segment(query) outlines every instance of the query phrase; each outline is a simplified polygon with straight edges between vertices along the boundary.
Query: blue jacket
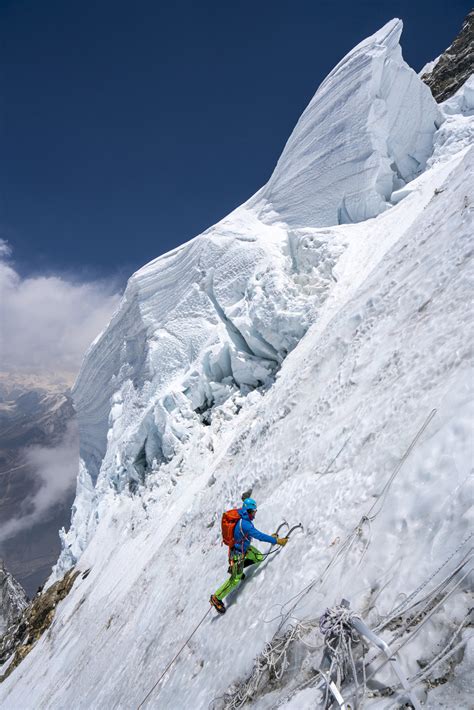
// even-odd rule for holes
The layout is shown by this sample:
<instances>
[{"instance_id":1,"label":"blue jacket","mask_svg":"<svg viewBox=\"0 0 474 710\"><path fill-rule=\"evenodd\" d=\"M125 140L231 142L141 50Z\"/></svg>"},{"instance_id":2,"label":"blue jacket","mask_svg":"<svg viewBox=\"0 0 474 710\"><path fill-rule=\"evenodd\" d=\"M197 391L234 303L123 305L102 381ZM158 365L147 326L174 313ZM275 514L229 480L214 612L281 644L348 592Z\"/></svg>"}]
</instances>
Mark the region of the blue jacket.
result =
<instances>
[{"instance_id":1,"label":"blue jacket","mask_svg":"<svg viewBox=\"0 0 474 710\"><path fill-rule=\"evenodd\" d=\"M246 552L250 545L252 538L255 538L263 542L267 542L271 544L276 544L276 537L270 536L263 533L254 526L249 517L248 512L244 507L238 510L240 517L240 521L235 525L234 532L234 550Z\"/></svg>"}]
</instances>

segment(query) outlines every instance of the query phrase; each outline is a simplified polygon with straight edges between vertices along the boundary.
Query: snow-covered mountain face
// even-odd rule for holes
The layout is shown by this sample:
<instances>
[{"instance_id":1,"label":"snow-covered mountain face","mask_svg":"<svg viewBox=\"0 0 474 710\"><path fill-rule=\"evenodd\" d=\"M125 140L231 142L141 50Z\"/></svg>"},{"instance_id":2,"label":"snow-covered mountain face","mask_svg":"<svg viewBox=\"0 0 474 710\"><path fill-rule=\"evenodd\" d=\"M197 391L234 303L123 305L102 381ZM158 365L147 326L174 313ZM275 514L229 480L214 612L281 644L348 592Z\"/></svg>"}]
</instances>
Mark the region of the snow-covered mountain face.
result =
<instances>
[{"instance_id":1,"label":"snow-covered mountain face","mask_svg":"<svg viewBox=\"0 0 474 710\"><path fill-rule=\"evenodd\" d=\"M325 80L290 138L271 180L251 200L199 237L144 267L131 278L122 303L107 329L90 348L73 393L81 427L81 467L72 521L55 574L59 576L73 564L91 573L79 576L47 634L0 687L0 702L7 707L136 708L208 610L208 597L226 577L226 551L220 545L219 518L250 486L259 503L257 527L271 533L284 518L305 528L243 583L223 619L208 616L145 703L146 708L240 708L240 698L257 708L310 709L323 703L315 674L323 647L321 636L291 656L291 665L242 693L266 642L287 629L290 620L310 621L346 596L372 627L387 621L403 599L437 601L416 637L406 633L402 667L414 692L429 708L465 707L470 694L466 666L473 648L464 626L471 603L464 566L452 583L450 577L469 550L472 398L471 342L473 117L471 81L439 109L426 86L402 61L398 40L402 24L394 20L352 51ZM385 667L375 678L397 701L398 686ZM463 640L466 644L431 671L435 656ZM385 709L388 700L372 686L367 706ZM405 462L403 457L424 421L428 424ZM427 683L418 675L428 667Z\"/></svg>"}]
</instances>

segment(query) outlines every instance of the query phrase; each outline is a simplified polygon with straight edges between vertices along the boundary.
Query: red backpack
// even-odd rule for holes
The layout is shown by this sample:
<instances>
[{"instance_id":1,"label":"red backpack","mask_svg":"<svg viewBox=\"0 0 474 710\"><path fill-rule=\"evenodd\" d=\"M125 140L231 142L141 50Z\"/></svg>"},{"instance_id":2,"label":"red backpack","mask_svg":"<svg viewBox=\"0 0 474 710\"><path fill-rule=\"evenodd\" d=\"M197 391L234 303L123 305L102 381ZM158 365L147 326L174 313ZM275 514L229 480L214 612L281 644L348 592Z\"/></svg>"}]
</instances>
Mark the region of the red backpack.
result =
<instances>
[{"instance_id":1,"label":"red backpack","mask_svg":"<svg viewBox=\"0 0 474 710\"><path fill-rule=\"evenodd\" d=\"M240 517L239 513L237 509L233 509L223 513L222 517L221 524L223 543L231 549L234 545L234 530L236 525L239 521Z\"/></svg>"}]
</instances>

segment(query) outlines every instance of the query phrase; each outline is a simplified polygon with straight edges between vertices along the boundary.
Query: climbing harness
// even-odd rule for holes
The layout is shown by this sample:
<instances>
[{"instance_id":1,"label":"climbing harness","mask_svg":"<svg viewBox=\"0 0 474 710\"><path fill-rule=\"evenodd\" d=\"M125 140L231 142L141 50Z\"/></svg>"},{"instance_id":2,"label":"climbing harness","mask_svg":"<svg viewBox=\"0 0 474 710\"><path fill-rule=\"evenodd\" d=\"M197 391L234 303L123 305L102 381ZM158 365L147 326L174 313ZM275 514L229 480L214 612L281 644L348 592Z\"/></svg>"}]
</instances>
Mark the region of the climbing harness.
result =
<instances>
[{"instance_id":1,"label":"climbing harness","mask_svg":"<svg viewBox=\"0 0 474 710\"><path fill-rule=\"evenodd\" d=\"M341 708L346 707L339 691L332 680L333 672L342 682L344 666L351 668L356 690L356 698L359 693L357 677L352 650L352 645L360 641L361 634L377 645L387 656L386 662L391 662L404 689L408 692L411 702L416 709L420 707L416 698L411 694L408 682L401 672L400 667L395 665L393 654L387 644L378 637L366 626L360 617L341 605L332 610L328 609L320 619L320 626L325 638L326 652L326 666L329 661L328 673L324 668L320 670L326 690L326 704L330 691ZM285 606L291 601L296 600L290 610L284 614L279 628L280 630L304 595L310 591L318 581L322 584L330 569L351 546L365 524L370 524L377 516L384 504L390 487L410 454L435 415L437 409L433 409L415 436L383 488L379 496L351 533L347 537L319 578L315 578L303 590L286 602ZM265 646L264 651L257 661L256 682L252 683L252 695L264 670L270 661L275 668L286 655L286 651L293 640L301 637L311 624L304 625L300 623L295 626L290 627L283 637L283 642L277 638ZM191 639L206 619L211 610L209 608L137 708L141 708L178 658ZM237 701L225 705L230 709L241 707L249 697L249 684L244 684L244 693L238 693ZM298 529L304 530L302 524L298 523L288 530L287 538ZM422 590L420 588L402 603L403 607ZM264 558L281 551L281 547L264 554ZM347 444L347 440L331 462L329 468ZM452 655L459 644L450 649L448 643L448 654ZM442 660L439 653L430 666ZM277 530L277 534L284 526L289 527L284 520ZM284 670L284 663L278 672L282 674ZM392 617L398 611L398 607L392 613ZM452 639L460 632L458 628ZM395 653L404 645L400 644ZM366 680L364 672L364 690ZM433 576L443 567L444 563ZM279 648L274 645L281 643Z\"/></svg>"},{"instance_id":2,"label":"climbing harness","mask_svg":"<svg viewBox=\"0 0 474 710\"><path fill-rule=\"evenodd\" d=\"M136 709L140 710L164 677L168 671L178 658L207 617L213 607L210 607L185 641L172 659L168 664L158 679ZM302 523L300 523L290 528L286 537L288 537L299 528L303 529ZM278 527L276 533L277 538L283 527L289 527L287 522L283 521ZM278 552L282 548L279 548L273 552ZM263 557L267 557L270 553L268 553Z\"/></svg>"},{"instance_id":3,"label":"climbing harness","mask_svg":"<svg viewBox=\"0 0 474 710\"><path fill-rule=\"evenodd\" d=\"M427 678L435 667L453 657L473 636L463 634L473 610L468 611L444 643L444 647L420 670L410 677L404 674L397 655L420 631L446 603L447 599L458 591L471 573L472 547L466 548L474 533L470 533L428 577L410 594L399 603L399 598L390 612L373 630L366 625L362 618L343 605L325 611L320 620L320 627L325 639L325 663L318 668L319 680L317 687L325 694L325 707L336 705L342 710L352 707L360 707L367 690L367 683L385 666L391 667L398 679L388 688L398 703L407 703L417 710L421 708L413 687ZM286 626L284 634L278 634L304 595L318 583L323 583L333 565L344 556L367 527L369 534L362 553L362 559L370 544L371 524L377 517L385 504L390 488L405 462L437 412L432 409L383 487L377 499L344 541L319 578L314 579L299 593L286 602L284 609L294 601L292 608L286 611L277 632L256 660L252 674L244 681L233 685L232 692L223 696L225 710L237 710L258 694L261 684L268 676L280 680L287 669L292 656L291 643L299 642L311 649L303 638L315 624L313 619ZM458 554L458 562L453 570L440 581L430 584ZM396 630L386 642L377 634L392 624ZM292 698L297 690L316 682L314 675L296 688L292 688ZM349 682L345 701L339 687L345 680ZM459 562L460 552L463 556Z\"/></svg>"}]
</instances>

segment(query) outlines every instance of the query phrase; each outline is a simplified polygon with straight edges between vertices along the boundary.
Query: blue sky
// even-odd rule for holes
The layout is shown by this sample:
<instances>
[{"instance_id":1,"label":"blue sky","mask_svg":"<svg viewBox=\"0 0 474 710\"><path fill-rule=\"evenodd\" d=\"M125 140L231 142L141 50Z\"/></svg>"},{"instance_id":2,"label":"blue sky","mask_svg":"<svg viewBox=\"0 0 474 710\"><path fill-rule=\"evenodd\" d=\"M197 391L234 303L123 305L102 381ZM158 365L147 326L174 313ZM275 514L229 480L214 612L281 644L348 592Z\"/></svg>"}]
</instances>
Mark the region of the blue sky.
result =
<instances>
[{"instance_id":1,"label":"blue sky","mask_svg":"<svg viewBox=\"0 0 474 710\"><path fill-rule=\"evenodd\" d=\"M405 59L417 70L451 43L471 5L453 0L397 2L338 2L287 0L173 2L105 0L91 1L0 1L3 70L0 77L2 148L0 236L10 243L16 270L21 276L63 274L80 281L113 276L123 280L140 265L204 230L246 199L266 181L296 121L326 74L351 47L396 15L405 21L402 45Z\"/></svg>"}]
</instances>

